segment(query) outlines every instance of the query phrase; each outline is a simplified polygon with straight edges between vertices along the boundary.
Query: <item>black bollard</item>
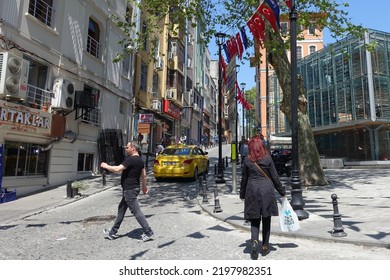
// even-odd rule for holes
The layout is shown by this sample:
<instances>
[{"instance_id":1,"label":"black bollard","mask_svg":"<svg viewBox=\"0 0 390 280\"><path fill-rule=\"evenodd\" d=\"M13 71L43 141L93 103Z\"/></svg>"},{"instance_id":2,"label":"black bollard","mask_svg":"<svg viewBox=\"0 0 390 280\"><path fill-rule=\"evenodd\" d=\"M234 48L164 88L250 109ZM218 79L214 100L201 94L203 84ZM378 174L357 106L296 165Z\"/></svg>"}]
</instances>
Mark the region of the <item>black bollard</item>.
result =
<instances>
[{"instance_id":1,"label":"black bollard","mask_svg":"<svg viewBox=\"0 0 390 280\"><path fill-rule=\"evenodd\" d=\"M214 174L216 177L217 173L217 164L215 164L214 169Z\"/></svg>"},{"instance_id":2,"label":"black bollard","mask_svg":"<svg viewBox=\"0 0 390 280\"><path fill-rule=\"evenodd\" d=\"M334 226L331 235L334 237L343 237L347 236L347 233L344 232L344 228L342 225L341 214L339 213L337 199L338 198L336 194L333 194L331 195L334 213L333 216Z\"/></svg>"},{"instance_id":3,"label":"black bollard","mask_svg":"<svg viewBox=\"0 0 390 280\"><path fill-rule=\"evenodd\" d=\"M203 198L202 203L208 203L207 192L207 188L206 173L205 175L204 173L202 182L203 194Z\"/></svg>"},{"instance_id":4,"label":"black bollard","mask_svg":"<svg viewBox=\"0 0 390 280\"><path fill-rule=\"evenodd\" d=\"M218 213L223 211L220 205L220 203L218 193L217 184L215 184L214 191L214 202L215 200L214 211L212 212L217 213Z\"/></svg>"},{"instance_id":5,"label":"black bollard","mask_svg":"<svg viewBox=\"0 0 390 280\"><path fill-rule=\"evenodd\" d=\"M106 170L103 170L102 173L102 180L103 186L106 186Z\"/></svg>"},{"instance_id":6,"label":"black bollard","mask_svg":"<svg viewBox=\"0 0 390 280\"><path fill-rule=\"evenodd\" d=\"M203 177L203 183L205 188L203 189L208 190L207 181L207 174L204 174Z\"/></svg>"},{"instance_id":7,"label":"black bollard","mask_svg":"<svg viewBox=\"0 0 390 280\"><path fill-rule=\"evenodd\" d=\"M74 196L74 194L72 188L72 182L73 181L69 180L67 182L67 198L73 198Z\"/></svg>"},{"instance_id":8,"label":"black bollard","mask_svg":"<svg viewBox=\"0 0 390 280\"><path fill-rule=\"evenodd\" d=\"M228 167L228 157L226 155L226 167Z\"/></svg>"},{"instance_id":9,"label":"black bollard","mask_svg":"<svg viewBox=\"0 0 390 280\"><path fill-rule=\"evenodd\" d=\"M201 176L199 176L198 179L198 193L201 197L203 194L203 180Z\"/></svg>"}]
</instances>

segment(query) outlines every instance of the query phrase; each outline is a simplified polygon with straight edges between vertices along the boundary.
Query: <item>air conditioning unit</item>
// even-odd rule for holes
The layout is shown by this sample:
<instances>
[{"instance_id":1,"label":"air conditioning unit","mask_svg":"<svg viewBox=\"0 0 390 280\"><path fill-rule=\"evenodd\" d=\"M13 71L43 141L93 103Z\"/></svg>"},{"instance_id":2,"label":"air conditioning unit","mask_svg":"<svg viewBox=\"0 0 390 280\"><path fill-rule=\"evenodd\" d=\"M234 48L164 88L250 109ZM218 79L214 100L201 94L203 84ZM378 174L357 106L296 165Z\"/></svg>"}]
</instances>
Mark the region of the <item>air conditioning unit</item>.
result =
<instances>
[{"instance_id":1,"label":"air conditioning unit","mask_svg":"<svg viewBox=\"0 0 390 280\"><path fill-rule=\"evenodd\" d=\"M193 103L193 110L197 112L199 111L199 107L197 103Z\"/></svg>"},{"instance_id":2,"label":"air conditioning unit","mask_svg":"<svg viewBox=\"0 0 390 280\"><path fill-rule=\"evenodd\" d=\"M166 93L166 99L174 99L175 94L173 90L167 90Z\"/></svg>"},{"instance_id":3,"label":"air conditioning unit","mask_svg":"<svg viewBox=\"0 0 390 280\"><path fill-rule=\"evenodd\" d=\"M162 70L163 66L163 61L162 57L158 56L157 58L156 56L155 63L155 69L160 70Z\"/></svg>"},{"instance_id":4,"label":"air conditioning unit","mask_svg":"<svg viewBox=\"0 0 390 280\"><path fill-rule=\"evenodd\" d=\"M171 60L174 58L174 54L171 50L171 52L168 52L168 59Z\"/></svg>"},{"instance_id":5,"label":"air conditioning unit","mask_svg":"<svg viewBox=\"0 0 390 280\"><path fill-rule=\"evenodd\" d=\"M22 100L26 99L27 92L27 88L29 69L29 61L28 61L9 52L2 52L0 55L0 97L14 98Z\"/></svg>"},{"instance_id":6,"label":"air conditioning unit","mask_svg":"<svg viewBox=\"0 0 390 280\"><path fill-rule=\"evenodd\" d=\"M152 105L152 109L157 111L161 111L161 102L158 100L153 100Z\"/></svg>"},{"instance_id":7,"label":"air conditioning unit","mask_svg":"<svg viewBox=\"0 0 390 280\"><path fill-rule=\"evenodd\" d=\"M188 68L192 68L192 61L193 60L189 59L187 61L187 66Z\"/></svg>"},{"instance_id":8,"label":"air conditioning unit","mask_svg":"<svg viewBox=\"0 0 390 280\"><path fill-rule=\"evenodd\" d=\"M52 104L51 106L52 110L56 110L56 109L72 111L74 107L75 93L75 89L73 83L69 81L62 78L56 78L53 83L53 93L54 97L52 99Z\"/></svg>"}]
</instances>

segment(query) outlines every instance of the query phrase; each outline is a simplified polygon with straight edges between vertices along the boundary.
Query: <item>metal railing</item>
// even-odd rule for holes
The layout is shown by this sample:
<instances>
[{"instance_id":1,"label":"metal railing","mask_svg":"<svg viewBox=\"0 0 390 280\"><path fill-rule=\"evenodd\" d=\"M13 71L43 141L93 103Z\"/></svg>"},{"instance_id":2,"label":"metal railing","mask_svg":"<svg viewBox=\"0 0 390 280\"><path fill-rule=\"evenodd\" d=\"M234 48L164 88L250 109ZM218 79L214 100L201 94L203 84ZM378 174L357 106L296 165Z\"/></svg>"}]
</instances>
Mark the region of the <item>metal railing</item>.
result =
<instances>
[{"instance_id":1,"label":"metal railing","mask_svg":"<svg viewBox=\"0 0 390 280\"><path fill-rule=\"evenodd\" d=\"M51 26L51 24L53 9L50 5L41 0L30 0L29 7L29 14L30 14L40 21L44 23L49 26Z\"/></svg>"},{"instance_id":2,"label":"metal railing","mask_svg":"<svg viewBox=\"0 0 390 280\"><path fill-rule=\"evenodd\" d=\"M87 52L96 57L99 58L100 44L100 43L90 36L88 34L87 43Z\"/></svg>"},{"instance_id":3,"label":"metal railing","mask_svg":"<svg viewBox=\"0 0 390 280\"><path fill-rule=\"evenodd\" d=\"M52 99L54 96L53 92L42 89L31 85L27 85L27 95L26 102L32 105L35 105L40 107L45 106L50 107Z\"/></svg>"}]
</instances>

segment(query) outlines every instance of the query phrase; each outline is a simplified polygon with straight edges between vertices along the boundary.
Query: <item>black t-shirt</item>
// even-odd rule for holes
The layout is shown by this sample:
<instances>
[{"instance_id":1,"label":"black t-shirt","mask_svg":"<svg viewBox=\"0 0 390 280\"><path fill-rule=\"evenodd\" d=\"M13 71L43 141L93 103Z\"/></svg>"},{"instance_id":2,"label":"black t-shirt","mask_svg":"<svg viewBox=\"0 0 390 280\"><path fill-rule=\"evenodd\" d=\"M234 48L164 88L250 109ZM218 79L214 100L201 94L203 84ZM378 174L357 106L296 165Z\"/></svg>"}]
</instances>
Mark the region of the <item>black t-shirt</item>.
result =
<instances>
[{"instance_id":1,"label":"black t-shirt","mask_svg":"<svg viewBox=\"0 0 390 280\"><path fill-rule=\"evenodd\" d=\"M123 190L133 189L138 188L140 188L140 179L144 165L143 161L140 156L128 156L122 163L122 164L126 169L122 171L121 178L121 183Z\"/></svg>"}]
</instances>

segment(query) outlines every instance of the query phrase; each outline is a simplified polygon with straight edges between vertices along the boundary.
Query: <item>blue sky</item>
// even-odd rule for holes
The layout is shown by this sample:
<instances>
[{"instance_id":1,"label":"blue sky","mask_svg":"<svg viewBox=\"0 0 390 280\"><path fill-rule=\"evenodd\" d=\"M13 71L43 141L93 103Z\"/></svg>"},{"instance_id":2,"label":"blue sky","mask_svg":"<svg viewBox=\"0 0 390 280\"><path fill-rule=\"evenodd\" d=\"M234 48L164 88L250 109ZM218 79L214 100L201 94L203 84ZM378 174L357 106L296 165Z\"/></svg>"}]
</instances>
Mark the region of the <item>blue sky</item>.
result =
<instances>
[{"instance_id":1,"label":"blue sky","mask_svg":"<svg viewBox=\"0 0 390 280\"><path fill-rule=\"evenodd\" d=\"M370 1L356 0L341 0L340 2L348 2L350 6L346 11L349 13L349 17L354 24L362 24L364 27L386 32L390 32L390 26L389 22L390 12L390 0L375 0L371 2ZM255 69L249 67L249 62L245 62L245 65L241 65L238 75L238 83L246 83L245 89L250 89L256 86L254 77L255 73ZM215 55L217 48L212 40L209 45L212 59L217 59L217 55ZM333 42L333 39L330 37L328 32L324 31L324 37L325 45Z\"/></svg>"}]
</instances>

